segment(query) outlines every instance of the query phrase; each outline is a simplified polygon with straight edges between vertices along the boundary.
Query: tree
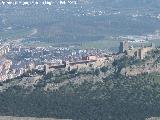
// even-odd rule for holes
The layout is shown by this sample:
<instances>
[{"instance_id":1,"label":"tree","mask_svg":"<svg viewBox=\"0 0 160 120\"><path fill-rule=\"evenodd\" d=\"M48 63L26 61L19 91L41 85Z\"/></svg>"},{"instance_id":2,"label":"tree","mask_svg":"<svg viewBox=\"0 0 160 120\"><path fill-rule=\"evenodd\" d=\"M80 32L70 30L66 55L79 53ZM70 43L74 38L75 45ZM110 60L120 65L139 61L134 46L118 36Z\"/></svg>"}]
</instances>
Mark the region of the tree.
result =
<instances>
[{"instance_id":1,"label":"tree","mask_svg":"<svg viewBox=\"0 0 160 120\"><path fill-rule=\"evenodd\" d=\"M53 77L53 73L51 72L49 72L48 74L47 72L47 76L46 74L44 79L51 79Z\"/></svg>"},{"instance_id":2,"label":"tree","mask_svg":"<svg viewBox=\"0 0 160 120\"><path fill-rule=\"evenodd\" d=\"M108 68L104 66L100 69L102 71L100 72L106 73L108 69Z\"/></svg>"},{"instance_id":3,"label":"tree","mask_svg":"<svg viewBox=\"0 0 160 120\"><path fill-rule=\"evenodd\" d=\"M96 70L95 68L94 74L97 76L99 76L100 72L101 71L97 68Z\"/></svg>"},{"instance_id":4,"label":"tree","mask_svg":"<svg viewBox=\"0 0 160 120\"><path fill-rule=\"evenodd\" d=\"M71 69L73 70L69 71L70 74L74 74L74 75L79 71L76 69Z\"/></svg>"}]
</instances>

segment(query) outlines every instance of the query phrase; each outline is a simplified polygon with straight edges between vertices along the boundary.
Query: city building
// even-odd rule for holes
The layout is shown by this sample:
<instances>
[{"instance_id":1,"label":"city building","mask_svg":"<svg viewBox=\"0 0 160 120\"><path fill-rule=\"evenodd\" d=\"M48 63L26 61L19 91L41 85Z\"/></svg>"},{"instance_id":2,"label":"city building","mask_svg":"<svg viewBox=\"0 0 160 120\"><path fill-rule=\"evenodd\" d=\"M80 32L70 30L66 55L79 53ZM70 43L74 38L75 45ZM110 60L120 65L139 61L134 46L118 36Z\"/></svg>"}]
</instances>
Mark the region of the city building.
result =
<instances>
[{"instance_id":1,"label":"city building","mask_svg":"<svg viewBox=\"0 0 160 120\"><path fill-rule=\"evenodd\" d=\"M4 80L8 79L8 73L10 72L11 64L12 66L12 61L4 58L1 58L0 63L0 80Z\"/></svg>"},{"instance_id":2,"label":"city building","mask_svg":"<svg viewBox=\"0 0 160 120\"><path fill-rule=\"evenodd\" d=\"M5 45L1 46L0 47L0 57L1 57L7 53L8 51L9 53L9 46Z\"/></svg>"}]
</instances>

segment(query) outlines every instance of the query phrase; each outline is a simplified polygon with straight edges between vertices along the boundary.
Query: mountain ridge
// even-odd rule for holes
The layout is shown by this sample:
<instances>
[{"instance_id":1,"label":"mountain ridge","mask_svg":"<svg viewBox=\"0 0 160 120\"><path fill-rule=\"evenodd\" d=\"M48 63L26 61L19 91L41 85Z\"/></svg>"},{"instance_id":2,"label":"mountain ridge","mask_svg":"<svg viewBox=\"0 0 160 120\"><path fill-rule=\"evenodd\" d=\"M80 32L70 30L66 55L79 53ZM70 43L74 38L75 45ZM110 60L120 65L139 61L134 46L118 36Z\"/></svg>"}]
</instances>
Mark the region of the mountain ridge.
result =
<instances>
[{"instance_id":1,"label":"mountain ridge","mask_svg":"<svg viewBox=\"0 0 160 120\"><path fill-rule=\"evenodd\" d=\"M160 7L160 1L158 0L137 0L139 1L131 0L97 0L99 1L95 0L36 0L38 1L29 0L23 1L25 0L14 0L12 1L2 1L0 2L1 4L2 5L14 3L16 5L18 5L20 2L20 4L25 3L24 5L28 5L27 4L26 2L30 2L30 4L34 3L35 5L39 2L40 4L40 2L49 5L57 3L64 4L68 3L73 4L87 5L91 6L90 5L94 7L98 6L105 7L122 8L132 8L143 7L156 8ZM16 4L15 3L16 1Z\"/></svg>"}]
</instances>

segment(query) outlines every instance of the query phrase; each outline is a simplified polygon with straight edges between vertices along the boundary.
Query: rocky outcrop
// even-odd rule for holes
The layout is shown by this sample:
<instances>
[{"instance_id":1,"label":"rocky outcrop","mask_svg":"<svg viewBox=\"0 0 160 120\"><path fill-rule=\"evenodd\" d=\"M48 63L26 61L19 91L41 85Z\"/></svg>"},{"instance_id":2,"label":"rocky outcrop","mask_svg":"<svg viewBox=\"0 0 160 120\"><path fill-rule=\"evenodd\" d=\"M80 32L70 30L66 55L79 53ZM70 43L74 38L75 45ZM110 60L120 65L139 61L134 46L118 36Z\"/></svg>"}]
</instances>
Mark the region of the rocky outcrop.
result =
<instances>
[{"instance_id":1,"label":"rocky outcrop","mask_svg":"<svg viewBox=\"0 0 160 120\"><path fill-rule=\"evenodd\" d=\"M146 73L152 73L157 72L155 73L160 73L160 66L155 66L152 64L147 65L135 66L133 66L135 65L127 67L122 69L121 72L122 75L129 76L134 76Z\"/></svg>"}]
</instances>

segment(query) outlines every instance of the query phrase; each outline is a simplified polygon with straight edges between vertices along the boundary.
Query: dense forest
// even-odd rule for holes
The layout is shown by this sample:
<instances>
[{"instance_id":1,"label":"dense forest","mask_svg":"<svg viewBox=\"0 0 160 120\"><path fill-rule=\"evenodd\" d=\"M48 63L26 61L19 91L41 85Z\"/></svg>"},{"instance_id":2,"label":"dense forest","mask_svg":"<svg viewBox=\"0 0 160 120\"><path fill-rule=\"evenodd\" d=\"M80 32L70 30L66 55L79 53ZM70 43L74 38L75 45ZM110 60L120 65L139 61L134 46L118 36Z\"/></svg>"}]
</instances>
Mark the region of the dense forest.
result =
<instances>
[{"instance_id":1,"label":"dense forest","mask_svg":"<svg viewBox=\"0 0 160 120\"><path fill-rule=\"evenodd\" d=\"M144 120L145 118L149 118L153 116L160 116L160 91L159 74L153 73L155 74L150 74L140 75L135 77L113 76L108 77L103 79L103 81L99 82L90 82L86 81L79 85L69 83L58 90L54 91L44 91L43 86L35 86L35 88L32 92L29 88L25 89L21 86L14 86L8 89L4 92L0 93L0 115L19 116L42 117L67 118L77 120L122 120Z\"/></svg>"}]
</instances>

